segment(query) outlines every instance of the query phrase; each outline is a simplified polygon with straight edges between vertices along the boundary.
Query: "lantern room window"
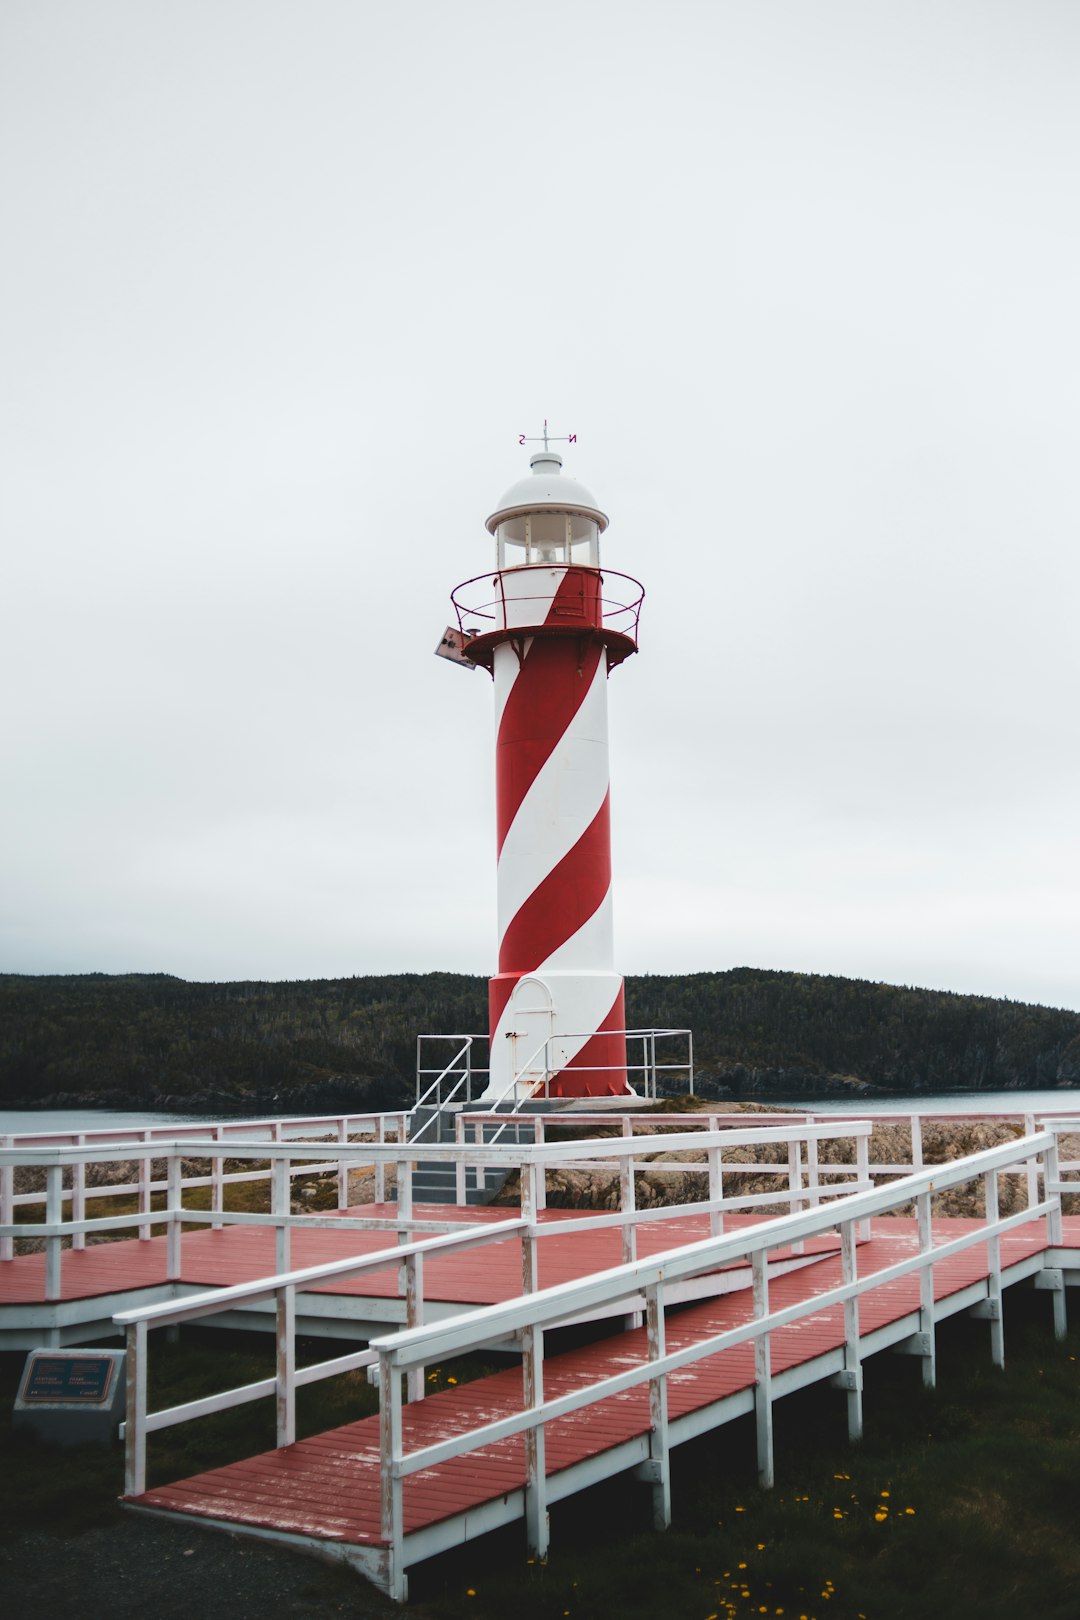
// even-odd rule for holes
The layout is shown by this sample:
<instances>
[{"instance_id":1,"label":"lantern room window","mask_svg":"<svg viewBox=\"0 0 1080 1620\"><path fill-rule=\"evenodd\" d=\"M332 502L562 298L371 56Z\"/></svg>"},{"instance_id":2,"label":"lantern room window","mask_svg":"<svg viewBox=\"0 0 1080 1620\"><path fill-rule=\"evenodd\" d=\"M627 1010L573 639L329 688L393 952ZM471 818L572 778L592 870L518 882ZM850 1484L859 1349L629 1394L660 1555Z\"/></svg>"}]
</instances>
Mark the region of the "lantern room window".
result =
<instances>
[{"instance_id":1,"label":"lantern room window","mask_svg":"<svg viewBox=\"0 0 1080 1620\"><path fill-rule=\"evenodd\" d=\"M497 527L497 568L501 570L536 565L573 566L599 568L598 526L595 520L579 513L548 509L525 513L505 520Z\"/></svg>"}]
</instances>

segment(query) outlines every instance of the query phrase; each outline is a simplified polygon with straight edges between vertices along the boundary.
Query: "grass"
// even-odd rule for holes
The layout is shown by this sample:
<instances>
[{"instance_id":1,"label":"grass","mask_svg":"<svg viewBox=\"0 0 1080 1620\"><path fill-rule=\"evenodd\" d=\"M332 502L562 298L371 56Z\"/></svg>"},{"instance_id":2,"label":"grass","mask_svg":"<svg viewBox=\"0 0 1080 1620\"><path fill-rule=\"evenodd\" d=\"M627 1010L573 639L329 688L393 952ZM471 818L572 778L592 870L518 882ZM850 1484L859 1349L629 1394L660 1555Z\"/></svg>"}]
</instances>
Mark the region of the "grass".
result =
<instances>
[{"instance_id":1,"label":"grass","mask_svg":"<svg viewBox=\"0 0 1080 1620\"><path fill-rule=\"evenodd\" d=\"M1052 1339L1048 1296L1017 1293L1006 1297L1007 1369L990 1366L987 1324L962 1319L939 1330L939 1389L926 1392L915 1359L880 1355L866 1364L866 1437L857 1447L846 1444L843 1395L817 1388L777 1405L777 1487L769 1494L756 1489L752 1426L744 1420L673 1453L674 1528L659 1536L649 1529L649 1491L625 1477L553 1508L551 1556L545 1566L526 1562L520 1525L457 1550L412 1571L413 1613L438 1620L657 1620L735 1620L764 1615L792 1620L905 1620L942 1615L998 1620L1033 1611L1043 1620L1076 1620L1080 1607L1080 1331L1060 1345ZM47 1527L62 1538L114 1518L123 1475L120 1447L52 1451L13 1433L8 1416L23 1357L4 1355L0 1362L0 1537ZM151 1361L155 1406L266 1376L273 1356L269 1336L189 1331L177 1345L155 1344ZM150 1463L155 1481L190 1473L272 1444L273 1404L264 1402L164 1432L153 1440ZM314 1432L375 1410L375 1394L356 1373L301 1391L300 1432ZM476 1363L438 1369L439 1387L485 1370ZM302 1353L313 1361L335 1352L328 1345L308 1340ZM354 1613L363 1615L370 1600L359 1582Z\"/></svg>"},{"instance_id":2,"label":"grass","mask_svg":"<svg viewBox=\"0 0 1080 1620\"><path fill-rule=\"evenodd\" d=\"M752 1426L746 1419L673 1453L673 1528L660 1536L649 1530L649 1492L627 1480L600 1487L552 1510L552 1551L545 1566L522 1558L520 1529L503 1532L478 1548L464 1547L413 1572L410 1586L422 1612L448 1620L599 1620L655 1620L659 1616L728 1620L767 1616L790 1620L919 1620L932 1615L997 1620L1032 1611L1043 1620L1076 1620L1080 1607L1080 1332L1060 1346L1052 1338L1046 1296L1010 1297L1007 1307L1007 1370L990 1366L987 1325L963 1319L940 1329L938 1390L925 1392L915 1359L880 1355L866 1364L866 1437L855 1447L845 1441L844 1396L821 1388L790 1397L777 1405L777 1486L769 1493L756 1489Z\"/></svg>"}]
</instances>

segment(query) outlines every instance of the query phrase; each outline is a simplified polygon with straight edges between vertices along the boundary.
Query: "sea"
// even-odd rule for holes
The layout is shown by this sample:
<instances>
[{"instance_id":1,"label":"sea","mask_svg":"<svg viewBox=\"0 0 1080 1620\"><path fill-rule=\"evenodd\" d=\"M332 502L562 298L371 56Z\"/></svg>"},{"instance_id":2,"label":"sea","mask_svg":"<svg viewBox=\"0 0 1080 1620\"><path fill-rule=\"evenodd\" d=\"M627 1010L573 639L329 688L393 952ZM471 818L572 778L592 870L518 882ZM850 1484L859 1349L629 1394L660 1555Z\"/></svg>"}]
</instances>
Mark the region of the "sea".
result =
<instances>
[{"instance_id":1,"label":"sea","mask_svg":"<svg viewBox=\"0 0 1080 1620\"><path fill-rule=\"evenodd\" d=\"M921 1095L917 1097L876 1099L862 1104L868 1113L1021 1114L1028 1112L1069 1114L1080 1111L1080 1088L1058 1088L1026 1091L960 1092ZM205 1120L207 1116L165 1112L81 1109L52 1110L0 1110L0 1136L23 1133L69 1132L188 1124ZM859 1100L835 1097L787 1099L771 1097L756 1099L771 1106L781 1106L795 1111L818 1113L859 1113ZM232 1120L267 1118L266 1113L230 1116ZM213 1123L224 1123L224 1117L215 1116Z\"/></svg>"}]
</instances>

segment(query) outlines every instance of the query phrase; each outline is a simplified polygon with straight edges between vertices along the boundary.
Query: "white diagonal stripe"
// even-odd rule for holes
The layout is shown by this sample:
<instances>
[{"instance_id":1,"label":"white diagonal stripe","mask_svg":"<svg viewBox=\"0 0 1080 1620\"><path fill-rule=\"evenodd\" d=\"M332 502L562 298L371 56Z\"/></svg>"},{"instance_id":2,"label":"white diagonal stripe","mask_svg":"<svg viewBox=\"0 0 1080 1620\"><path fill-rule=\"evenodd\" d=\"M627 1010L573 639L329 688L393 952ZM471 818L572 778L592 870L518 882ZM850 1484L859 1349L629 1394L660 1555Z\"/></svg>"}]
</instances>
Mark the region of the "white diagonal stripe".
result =
<instances>
[{"instance_id":1,"label":"white diagonal stripe","mask_svg":"<svg viewBox=\"0 0 1080 1620\"><path fill-rule=\"evenodd\" d=\"M601 656L588 693L529 788L509 828L498 862L498 922L500 939L528 897L571 850L594 819L603 804L609 785L607 730L606 660ZM499 649L500 655L514 657L512 649Z\"/></svg>"}]
</instances>

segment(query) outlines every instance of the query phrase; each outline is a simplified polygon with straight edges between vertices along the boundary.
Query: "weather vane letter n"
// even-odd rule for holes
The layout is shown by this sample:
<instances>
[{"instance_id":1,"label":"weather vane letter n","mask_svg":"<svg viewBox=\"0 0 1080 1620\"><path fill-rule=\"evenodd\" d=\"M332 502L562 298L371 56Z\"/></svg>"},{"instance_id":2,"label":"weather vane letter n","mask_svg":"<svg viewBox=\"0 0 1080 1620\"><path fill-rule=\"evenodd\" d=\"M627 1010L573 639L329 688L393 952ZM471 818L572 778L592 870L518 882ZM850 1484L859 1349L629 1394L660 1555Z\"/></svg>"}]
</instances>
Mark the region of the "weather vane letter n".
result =
<instances>
[{"instance_id":1,"label":"weather vane letter n","mask_svg":"<svg viewBox=\"0 0 1080 1620\"><path fill-rule=\"evenodd\" d=\"M542 442L546 451L552 442L565 442L572 444L578 442L576 433L561 436L549 435L547 418L544 422L542 435L530 436L523 434L519 434L518 443L523 446L528 442Z\"/></svg>"}]
</instances>

